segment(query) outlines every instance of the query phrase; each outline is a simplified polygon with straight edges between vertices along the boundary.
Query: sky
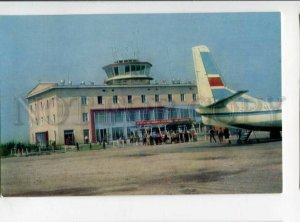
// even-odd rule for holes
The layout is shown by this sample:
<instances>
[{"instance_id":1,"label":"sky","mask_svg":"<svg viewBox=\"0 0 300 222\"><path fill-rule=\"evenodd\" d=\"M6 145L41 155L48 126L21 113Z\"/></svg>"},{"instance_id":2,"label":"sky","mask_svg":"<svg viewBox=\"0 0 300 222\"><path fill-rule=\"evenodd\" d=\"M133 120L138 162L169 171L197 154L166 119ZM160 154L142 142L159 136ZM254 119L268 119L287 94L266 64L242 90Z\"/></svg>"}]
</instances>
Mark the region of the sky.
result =
<instances>
[{"instance_id":1,"label":"sky","mask_svg":"<svg viewBox=\"0 0 300 222\"><path fill-rule=\"evenodd\" d=\"M193 13L183 14L141 14L94 15L0 16L0 68L1 142L6 142L11 140L20 141L28 141L28 123L25 105L20 101L25 101L26 94L39 82L58 82L63 79L72 80L74 84L78 84L82 81L93 81L97 84L102 84L106 76L102 67L118 59L134 58L150 62L153 66L151 72L152 77L157 80L166 80L170 83L172 79L189 80L195 80L191 47L199 45L204 45L208 46L226 85L235 90L249 90L250 95L261 98L281 98L281 58L280 13Z\"/></svg>"}]
</instances>

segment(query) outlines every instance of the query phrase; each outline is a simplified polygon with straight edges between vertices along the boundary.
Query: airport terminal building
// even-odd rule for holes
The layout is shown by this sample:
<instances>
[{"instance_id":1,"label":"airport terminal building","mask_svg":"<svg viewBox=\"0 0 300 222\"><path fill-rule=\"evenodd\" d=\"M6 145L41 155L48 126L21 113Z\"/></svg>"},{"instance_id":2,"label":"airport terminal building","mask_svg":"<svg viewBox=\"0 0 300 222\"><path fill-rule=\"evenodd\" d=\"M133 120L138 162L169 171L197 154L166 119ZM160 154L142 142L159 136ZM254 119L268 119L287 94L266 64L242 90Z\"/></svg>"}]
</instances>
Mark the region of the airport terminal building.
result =
<instances>
[{"instance_id":1,"label":"airport terminal building","mask_svg":"<svg viewBox=\"0 0 300 222\"><path fill-rule=\"evenodd\" d=\"M76 142L81 143L96 143L105 140L109 142L121 138L127 139L132 135L137 135L141 138L144 133L154 130L184 130L193 128L197 130L200 123L200 115L194 111L198 103L196 84L191 82L182 83L178 81L173 81L169 83L153 81L153 79L150 75L150 70L152 66L149 62L144 62L133 59L128 60L119 60L104 67L107 77L105 84L97 85L92 82L87 83L82 82L78 85L63 81L59 83L40 83L27 94L29 113L30 142L44 145L54 141L58 144L72 145Z\"/></svg>"}]
</instances>

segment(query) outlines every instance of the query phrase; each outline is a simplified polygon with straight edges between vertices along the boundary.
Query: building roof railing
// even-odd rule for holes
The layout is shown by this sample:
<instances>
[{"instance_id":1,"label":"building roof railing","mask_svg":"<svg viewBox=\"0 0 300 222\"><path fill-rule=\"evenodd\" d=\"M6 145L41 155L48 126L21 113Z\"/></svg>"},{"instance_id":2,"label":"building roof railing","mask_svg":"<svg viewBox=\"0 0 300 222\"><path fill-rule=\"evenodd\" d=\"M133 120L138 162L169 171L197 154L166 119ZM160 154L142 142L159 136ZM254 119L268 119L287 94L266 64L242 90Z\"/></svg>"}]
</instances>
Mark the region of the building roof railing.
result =
<instances>
[{"instance_id":1,"label":"building roof railing","mask_svg":"<svg viewBox=\"0 0 300 222\"><path fill-rule=\"evenodd\" d=\"M55 82L44 84L46 83L40 83L35 87L28 93L26 98L28 99L54 89L94 89L98 88L101 89L122 88L139 88L146 87L150 88L155 87L174 87L174 85L178 86L179 87L186 87L184 86L196 87L196 85L194 82L190 81L184 83L176 84L171 83L164 81L160 81L162 82L156 82L149 85L119 85L93 84L90 81L90 84L63 84ZM47 86L41 88L39 87L41 84Z\"/></svg>"}]
</instances>

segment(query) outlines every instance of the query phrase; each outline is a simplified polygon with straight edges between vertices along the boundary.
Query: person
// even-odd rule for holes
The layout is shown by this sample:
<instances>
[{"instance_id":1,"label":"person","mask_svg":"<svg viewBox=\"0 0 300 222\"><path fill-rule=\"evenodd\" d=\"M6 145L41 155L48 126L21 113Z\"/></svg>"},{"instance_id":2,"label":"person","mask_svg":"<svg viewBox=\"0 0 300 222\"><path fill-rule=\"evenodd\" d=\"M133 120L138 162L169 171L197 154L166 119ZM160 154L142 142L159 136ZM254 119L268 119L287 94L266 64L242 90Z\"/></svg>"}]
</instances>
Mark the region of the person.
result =
<instances>
[{"instance_id":1,"label":"person","mask_svg":"<svg viewBox=\"0 0 300 222\"><path fill-rule=\"evenodd\" d=\"M211 144L213 139L216 144L216 140L214 136L215 132L213 128L211 128L209 132L210 138L210 142Z\"/></svg>"},{"instance_id":2,"label":"person","mask_svg":"<svg viewBox=\"0 0 300 222\"><path fill-rule=\"evenodd\" d=\"M89 143L88 142L88 136L85 136L85 144Z\"/></svg>"},{"instance_id":3,"label":"person","mask_svg":"<svg viewBox=\"0 0 300 222\"><path fill-rule=\"evenodd\" d=\"M105 139L102 140L102 145L103 149L106 149L105 144Z\"/></svg>"},{"instance_id":4,"label":"person","mask_svg":"<svg viewBox=\"0 0 300 222\"><path fill-rule=\"evenodd\" d=\"M150 132L149 142L150 140L150 145L154 145L154 140L152 134Z\"/></svg>"},{"instance_id":5,"label":"person","mask_svg":"<svg viewBox=\"0 0 300 222\"><path fill-rule=\"evenodd\" d=\"M157 134L157 145L162 143L162 134L163 133L159 132Z\"/></svg>"},{"instance_id":6,"label":"person","mask_svg":"<svg viewBox=\"0 0 300 222\"><path fill-rule=\"evenodd\" d=\"M190 132L186 130L185 129L184 138L185 142L189 142L190 140Z\"/></svg>"},{"instance_id":7,"label":"person","mask_svg":"<svg viewBox=\"0 0 300 222\"><path fill-rule=\"evenodd\" d=\"M152 133L153 141L153 145L157 145L158 144L157 135L157 134L154 130Z\"/></svg>"},{"instance_id":8,"label":"person","mask_svg":"<svg viewBox=\"0 0 300 222\"><path fill-rule=\"evenodd\" d=\"M147 145L147 135L148 134L144 133L143 138L143 145Z\"/></svg>"},{"instance_id":9,"label":"person","mask_svg":"<svg viewBox=\"0 0 300 222\"><path fill-rule=\"evenodd\" d=\"M167 139L166 133L164 131L161 136L162 144L165 144Z\"/></svg>"},{"instance_id":10,"label":"person","mask_svg":"<svg viewBox=\"0 0 300 222\"><path fill-rule=\"evenodd\" d=\"M77 151L79 151L79 145L77 141L76 144Z\"/></svg>"},{"instance_id":11,"label":"person","mask_svg":"<svg viewBox=\"0 0 300 222\"><path fill-rule=\"evenodd\" d=\"M124 147L124 141L123 136L120 136L119 139L118 144L120 148L120 146Z\"/></svg>"},{"instance_id":12,"label":"person","mask_svg":"<svg viewBox=\"0 0 300 222\"><path fill-rule=\"evenodd\" d=\"M242 131L241 129L238 129L238 135L237 133L238 137L238 141L239 140L241 139Z\"/></svg>"},{"instance_id":13,"label":"person","mask_svg":"<svg viewBox=\"0 0 300 222\"><path fill-rule=\"evenodd\" d=\"M130 143L134 143L134 137L133 132L131 132L130 137Z\"/></svg>"},{"instance_id":14,"label":"person","mask_svg":"<svg viewBox=\"0 0 300 222\"><path fill-rule=\"evenodd\" d=\"M134 140L136 145L139 145L140 139L140 138L137 132L135 134Z\"/></svg>"},{"instance_id":15,"label":"person","mask_svg":"<svg viewBox=\"0 0 300 222\"><path fill-rule=\"evenodd\" d=\"M21 157L21 146L20 142L19 143L18 142L16 146L17 154L19 154Z\"/></svg>"},{"instance_id":16,"label":"person","mask_svg":"<svg viewBox=\"0 0 300 222\"><path fill-rule=\"evenodd\" d=\"M195 130L192 130L191 132L191 136L193 141L196 141L196 134Z\"/></svg>"},{"instance_id":17,"label":"person","mask_svg":"<svg viewBox=\"0 0 300 222\"><path fill-rule=\"evenodd\" d=\"M231 144L231 142L229 138L230 137L229 130L230 129L226 128L224 130L224 136L226 141L230 144Z\"/></svg>"},{"instance_id":18,"label":"person","mask_svg":"<svg viewBox=\"0 0 300 222\"><path fill-rule=\"evenodd\" d=\"M146 136L147 140L147 145L150 145L150 133L149 135L148 131L146 135L148 136Z\"/></svg>"},{"instance_id":19,"label":"person","mask_svg":"<svg viewBox=\"0 0 300 222\"><path fill-rule=\"evenodd\" d=\"M172 131L171 134L171 145L175 140L176 135L174 131Z\"/></svg>"},{"instance_id":20,"label":"person","mask_svg":"<svg viewBox=\"0 0 300 222\"><path fill-rule=\"evenodd\" d=\"M223 130L221 127L218 131L218 135L219 141L221 144L223 142L223 138L224 134L223 135Z\"/></svg>"}]
</instances>

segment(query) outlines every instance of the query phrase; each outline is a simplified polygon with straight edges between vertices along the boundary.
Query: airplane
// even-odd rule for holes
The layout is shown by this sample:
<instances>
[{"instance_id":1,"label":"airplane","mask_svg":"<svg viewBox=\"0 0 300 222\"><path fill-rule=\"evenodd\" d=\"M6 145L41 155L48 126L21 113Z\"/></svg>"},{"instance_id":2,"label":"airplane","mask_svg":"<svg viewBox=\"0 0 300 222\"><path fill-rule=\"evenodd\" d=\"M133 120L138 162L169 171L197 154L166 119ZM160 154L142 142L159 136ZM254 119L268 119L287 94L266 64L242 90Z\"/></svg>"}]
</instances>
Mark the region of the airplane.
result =
<instances>
[{"instance_id":1,"label":"airplane","mask_svg":"<svg viewBox=\"0 0 300 222\"><path fill-rule=\"evenodd\" d=\"M247 131L246 139L248 139L253 130L264 131L270 131L270 138L281 138L282 124L282 115L281 102L268 102L251 96L247 94L248 90L234 91L226 86L223 81L217 67L214 62L208 47L204 45L192 47L192 49L199 101L199 106L196 110L201 116L203 124L213 126L243 129Z\"/></svg>"}]
</instances>

